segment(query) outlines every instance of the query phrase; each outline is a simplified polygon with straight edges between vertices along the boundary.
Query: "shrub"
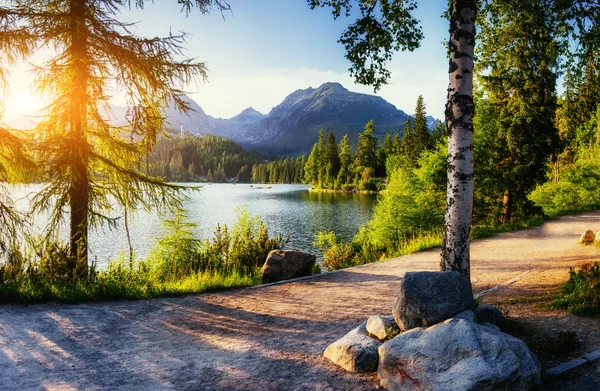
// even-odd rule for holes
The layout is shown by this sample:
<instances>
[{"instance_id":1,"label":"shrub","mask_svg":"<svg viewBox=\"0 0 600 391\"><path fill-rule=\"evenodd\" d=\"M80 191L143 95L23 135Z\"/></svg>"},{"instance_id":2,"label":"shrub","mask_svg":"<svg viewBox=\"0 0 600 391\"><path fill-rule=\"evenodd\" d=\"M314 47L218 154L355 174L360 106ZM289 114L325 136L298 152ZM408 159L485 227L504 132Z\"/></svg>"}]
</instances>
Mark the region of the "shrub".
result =
<instances>
[{"instance_id":1,"label":"shrub","mask_svg":"<svg viewBox=\"0 0 600 391\"><path fill-rule=\"evenodd\" d=\"M213 238L202 241L193 236L195 225L187 221L183 213L178 213L171 219L164 222L163 231L145 260L126 260L123 253L115 260L110 262L106 270L95 270L93 266L85 278L73 279L69 268L71 264L68 245L60 243L34 243L31 255L25 255L17 248L9 251L6 261L0 265L0 302L14 302L27 303L53 300L69 302L101 300L146 298L204 291L210 289L255 285L259 283L258 268L272 249L284 247L286 240L282 237L269 238L266 226L255 217L251 218L245 210L238 210L238 220L230 232L226 226L218 226Z\"/></svg>"},{"instance_id":2,"label":"shrub","mask_svg":"<svg viewBox=\"0 0 600 391\"><path fill-rule=\"evenodd\" d=\"M569 280L561 287L561 291L557 294L552 304L553 307L567 310L577 314L589 316L600 315L600 262L594 262L593 264L589 263L584 264L577 270L570 268L569 273Z\"/></svg>"}]
</instances>

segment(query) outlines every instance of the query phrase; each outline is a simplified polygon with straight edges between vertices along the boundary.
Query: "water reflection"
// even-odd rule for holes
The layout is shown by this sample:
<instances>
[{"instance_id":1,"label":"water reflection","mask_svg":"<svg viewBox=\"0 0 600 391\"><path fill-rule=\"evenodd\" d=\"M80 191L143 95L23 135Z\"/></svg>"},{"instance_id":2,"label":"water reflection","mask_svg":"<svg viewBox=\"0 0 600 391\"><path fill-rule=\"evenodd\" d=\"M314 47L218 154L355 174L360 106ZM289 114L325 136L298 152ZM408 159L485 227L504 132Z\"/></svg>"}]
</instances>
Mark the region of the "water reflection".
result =
<instances>
[{"instance_id":1,"label":"water reflection","mask_svg":"<svg viewBox=\"0 0 600 391\"><path fill-rule=\"evenodd\" d=\"M331 230L337 233L343 240L350 240L361 225L368 221L376 196L363 194L317 193L308 191L307 185L272 185L271 189L263 185L251 185L214 184L203 186L201 191L192 193L190 199L183 204L191 221L197 224L196 234L202 237L211 237L217 223L231 225L236 219L236 208L245 206L251 215L256 215L267 224L272 234L282 234L290 239L288 247L298 249L320 255L312 243L315 234L320 231ZM122 226L119 230L94 232L90 238L90 250L93 257L97 257L100 266L106 265L107 261L116 257L120 251L127 248L127 244ZM138 257L144 257L156 236L160 234L160 219L154 214L140 212L133 218L132 229L132 243ZM27 209L27 199L22 197L37 190L33 185L15 191L15 197L21 198L20 209ZM47 224L45 218L39 215L34 224L38 231ZM66 238L67 232L66 227L61 227L61 237Z\"/></svg>"}]
</instances>

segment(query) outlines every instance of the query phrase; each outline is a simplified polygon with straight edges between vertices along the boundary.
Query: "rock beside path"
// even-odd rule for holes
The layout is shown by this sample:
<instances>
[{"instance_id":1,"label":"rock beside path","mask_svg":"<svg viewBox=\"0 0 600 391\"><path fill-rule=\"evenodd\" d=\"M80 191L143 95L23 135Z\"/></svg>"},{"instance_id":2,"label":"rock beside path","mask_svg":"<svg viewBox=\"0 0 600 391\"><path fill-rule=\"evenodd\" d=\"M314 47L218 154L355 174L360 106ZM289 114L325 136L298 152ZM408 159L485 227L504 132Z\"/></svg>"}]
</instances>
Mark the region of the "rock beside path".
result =
<instances>
[{"instance_id":1,"label":"rock beside path","mask_svg":"<svg viewBox=\"0 0 600 391\"><path fill-rule=\"evenodd\" d=\"M374 337L381 341L385 340L396 334L398 334L399 330L398 326L395 321L393 315L387 316L382 316L376 315L368 318L366 325L366 329L369 334Z\"/></svg>"},{"instance_id":2,"label":"rock beside path","mask_svg":"<svg viewBox=\"0 0 600 391\"><path fill-rule=\"evenodd\" d=\"M269 253L266 261L261 269L262 283L269 283L301 277L310 276L314 265L316 264L316 256L306 253L294 250L274 250Z\"/></svg>"},{"instance_id":3,"label":"rock beside path","mask_svg":"<svg viewBox=\"0 0 600 391\"><path fill-rule=\"evenodd\" d=\"M379 349L380 360L378 372L381 384L387 390L497 390L501 389L526 390L536 385L541 376L541 367L537 358L527 347L523 341L498 331L495 327L488 327L462 319L451 319L429 328L416 328L404 333L381 345Z\"/></svg>"},{"instance_id":4,"label":"rock beside path","mask_svg":"<svg viewBox=\"0 0 600 391\"><path fill-rule=\"evenodd\" d=\"M401 330L405 331L418 327L430 327L464 311L474 309L475 305L470 284L461 274L455 271L449 272L407 272L401 280L399 292L393 307L393 315Z\"/></svg>"},{"instance_id":5,"label":"rock beside path","mask_svg":"<svg viewBox=\"0 0 600 391\"><path fill-rule=\"evenodd\" d=\"M596 236L592 230L588 230L584 233L583 233L578 243L583 244L592 244L594 241Z\"/></svg>"},{"instance_id":6,"label":"rock beside path","mask_svg":"<svg viewBox=\"0 0 600 391\"><path fill-rule=\"evenodd\" d=\"M330 360L335 364L340 366L350 372L373 372L377 370L379 358L378 351L379 346L381 346L381 342L369 336L366 327L367 322L365 322L348 333L343 337L328 346L324 352L324 356Z\"/></svg>"}]
</instances>

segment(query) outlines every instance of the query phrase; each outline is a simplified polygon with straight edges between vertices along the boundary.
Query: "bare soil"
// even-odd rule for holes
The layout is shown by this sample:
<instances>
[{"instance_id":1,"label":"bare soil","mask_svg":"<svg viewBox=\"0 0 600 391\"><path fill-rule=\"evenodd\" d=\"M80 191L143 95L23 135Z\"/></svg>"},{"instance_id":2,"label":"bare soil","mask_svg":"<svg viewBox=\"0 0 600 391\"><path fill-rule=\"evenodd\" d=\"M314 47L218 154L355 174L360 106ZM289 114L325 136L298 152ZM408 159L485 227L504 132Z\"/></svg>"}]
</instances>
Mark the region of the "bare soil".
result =
<instances>
[{"instance_id":1,"label":"bare soil","mask_svg":"<svg viewBox=\"0 0 600 391\"><path fill-rule=\"evenodd\" d=\"M0 306L0 390L46 389L51 390L251 390L370 390L379 388L376 375L348 374L321 356L325 347L371 315L390 314L399 279L406 271L439 269L439 248L391 260L284 284L164 299L74 305L50 304L27 306ZM568 351L541 357L545 368L600 347L600 323L598 319L582 318L560 311L547 311L540 305L568 276L568 267L600 259L600 248L575 244L586 229L600 230L600 211L565 218L534 228L477 241L472 244L472 278L475 292L481 292L521 275L520 280L509 286L484 296L482 301L501 305L524 338L555 335L562 330L574 330L582 344ZM566 383L559 389L574 389Z\"/></svg>"}]
</instances>

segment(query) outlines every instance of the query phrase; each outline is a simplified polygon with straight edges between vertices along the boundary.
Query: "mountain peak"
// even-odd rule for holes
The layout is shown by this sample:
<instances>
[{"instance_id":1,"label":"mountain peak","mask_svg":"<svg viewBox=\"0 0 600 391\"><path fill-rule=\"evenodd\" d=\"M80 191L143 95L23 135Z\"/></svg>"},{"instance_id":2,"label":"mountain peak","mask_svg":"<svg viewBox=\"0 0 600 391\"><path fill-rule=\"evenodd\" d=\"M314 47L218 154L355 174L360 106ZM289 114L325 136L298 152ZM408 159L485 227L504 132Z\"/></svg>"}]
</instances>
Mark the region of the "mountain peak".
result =
<instances>
[{"instance_id":1,"label":"mountain peak","mask_svg":"<svg viewBox=\"0 0 600 391\"><path fill-rule=\"evenodd\" d=\"M239 114L238 115L238 116L243 115L251 115L256 116L254 115L260 116L264 116L264 114L263 114L251 107L248 107Z\"/></svg>"},{"instance_id":2,"label":"mountain peak","mask_svg":"<svg viewBox=\"0 0 600 391\"><path fill-rule=\"evenodd\" d=\"M247 108L237 115L231 118L231 120L238 122L250 122L258 120L264 117L265 115L259 112L253 108L249 107Z\"/></svg>"},{"instance_id":3,"label":"mountain peak","mask_svg":"<svg viewBox=\"0 0 600 391\"><path fill-rule=\"evenodd\" d=\"M349 91L339 83L337 82L328 82L324 83L316 89L322 91L326 90L330 90Z\"/></svg>"}]
</instances>

